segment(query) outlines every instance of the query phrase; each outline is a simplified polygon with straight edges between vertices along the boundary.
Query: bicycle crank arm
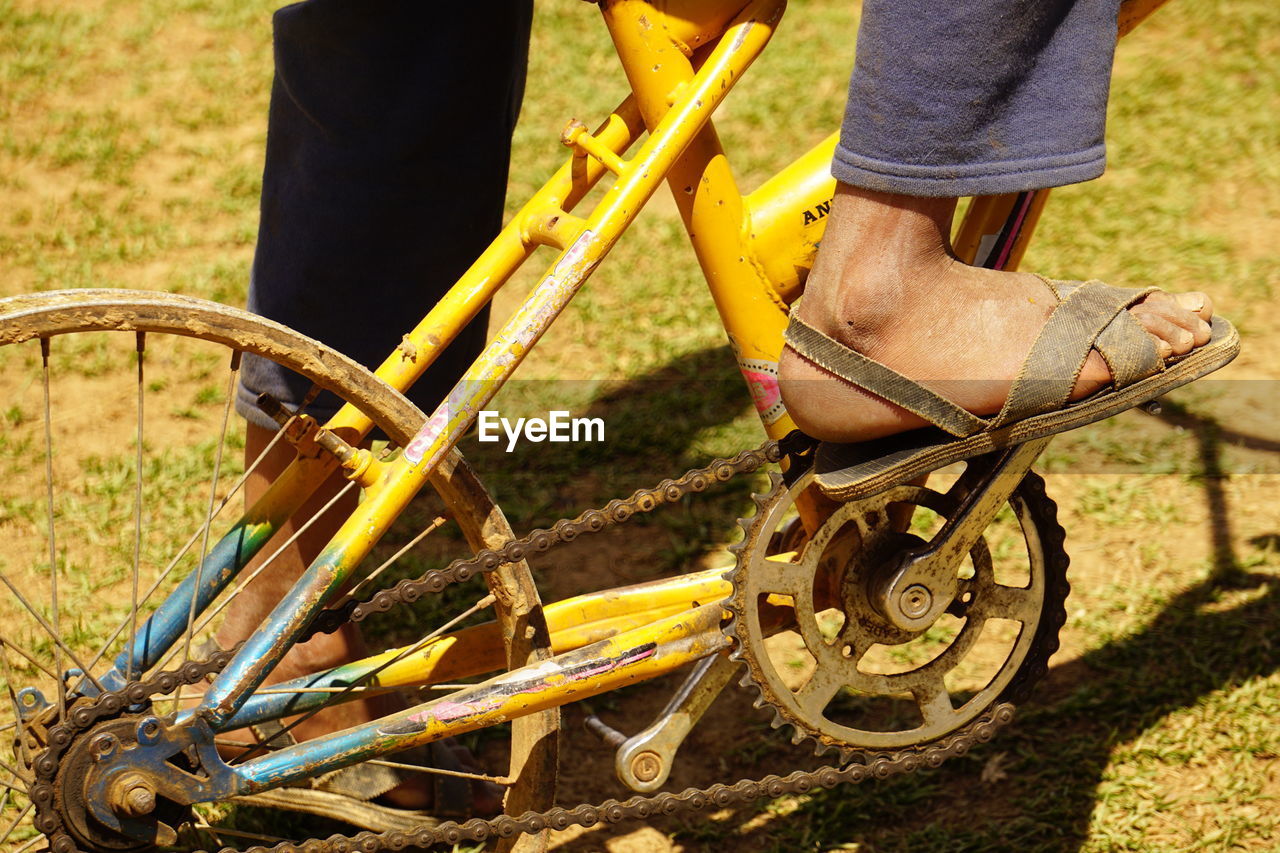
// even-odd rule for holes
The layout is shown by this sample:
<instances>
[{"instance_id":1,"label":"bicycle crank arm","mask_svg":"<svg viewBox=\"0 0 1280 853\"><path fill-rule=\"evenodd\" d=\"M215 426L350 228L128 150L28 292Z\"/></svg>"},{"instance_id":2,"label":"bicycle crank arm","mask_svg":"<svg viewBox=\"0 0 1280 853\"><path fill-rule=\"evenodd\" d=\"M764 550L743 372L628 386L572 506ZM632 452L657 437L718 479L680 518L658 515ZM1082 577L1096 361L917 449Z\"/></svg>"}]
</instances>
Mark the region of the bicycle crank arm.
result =
<instances>
[{"instance_id":1,"label":"bicycle crank arm","mask_svg":"<svg viewBox=\"0 0 1280 853\"><path fill-rule=\"evenodd\" d=\"M621 743L616 753L615 768L619 780L634 791L648 793L658 790L666 781L671 771L677 751L690 732L727 684L739 665L723 654L706 658L699 662L655 721L644 730Z\"/></svg>"},{"instance_id":2,"label":"bicycle crank arm","mask_svg":"<svg viewBox=\"0 0 1280 853\"><path fill-rule=\"evenodd\" d=\"M1006 449L995 455L989 469L973 483L968 471L951 489L953 494L968 487L957 510L926 546L903 551L896 566L881 583L872 600L885 618L903 631L921 631L934 623L951 604L957 590L957 567L974 546L1051 440L1047 436Z\"/></svg>"}]
</instances>

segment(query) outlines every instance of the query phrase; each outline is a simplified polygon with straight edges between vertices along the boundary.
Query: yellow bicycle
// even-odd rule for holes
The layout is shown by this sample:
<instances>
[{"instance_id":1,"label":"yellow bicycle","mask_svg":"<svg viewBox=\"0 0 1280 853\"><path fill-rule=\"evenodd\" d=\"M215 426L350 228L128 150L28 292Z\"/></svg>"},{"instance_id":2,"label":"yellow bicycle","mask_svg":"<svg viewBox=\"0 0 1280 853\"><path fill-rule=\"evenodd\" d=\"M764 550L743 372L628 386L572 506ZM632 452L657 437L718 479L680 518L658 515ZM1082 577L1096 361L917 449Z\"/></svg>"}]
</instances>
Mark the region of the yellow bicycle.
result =
<instances>
[{"instance_id":1,"label":"yellow bicycle","mask_svg":"<svg viewBox=\"0 0 1280 853\"><path fill-rule=\"evenodd\" d=\"M1065 616L1067 558L1053 503L1029 468L1048 440L1001 448L930 484L902 476L838 503L813 488L812 442L796 432L778 396L776 369L789 307L800 294L832 199L832 136L747 195L739 191L710 119L767 44L784 11L785 0L615 0L601 7L632 92L594 131L574 121L562 133L569 160L516 214L469 270L374 372L272 321L196 299L120 290L50 292L0 301L0 335L10 370L27 369L41 418L13 418L2 439L30 448L30 468L10 474L27 498L6 504L4 679L10 688L1 720L15 747L2 763L8 832L30 825L56 853L233 844L238 831L219 822L235 804L266 805L337 817L373 829L349 839L280 841L277 850L375 850L492 839L534 850L550 829L727 805L929 768L994 736L1045 670ZM664 182L670 186L768 439L763 444L517 537L457 449L460 440ZM544 604L528 558L622 525L736 477L769 473L732 565ZM789 773L677 793L662 792L683 741L729 682L739 682L827 763ZM444 821L356 802L331 784L354 766L368 772L344 783L378 788L403 755L449 737L502 725L496 773L452 772L505 787L504 815ZM690 673L651 726L628 738L591 716L590 725L616 747L616 772L631 798L563 807L555 799L561 707L686 668ZM327 423L262 400L297 456L266 495L237 516L234 501L255 462L240 470L227 422L243 352L275 360L345 401ZM335 471L361 499L322 553L255 634L234 650L201 645L222 610L275 556L266 545ZM424 414L401 395L541 246L556 257L445 401ZM359 661L292 681L272 682L272 667L305 637L431 601L429 632ZM1043 191L972 200L954 243L963 260L1003 269L1017 266L1049 194ZM213 439L187 429L147 430L154 392L196 374L227 401ZM301 744L287 737L295 719L344 701L409 690L419 697L409 709ZM59 606L59 587L98 579L122 596L110 625L91 625ZM136 382L119 395L105 394L93 365L121 348L132 353ZM177 488L203 493L199 515L143 488L161 470L184 472ZM1160 0L1128 0L1121 13L1124 32L1159 5ZM992 548L984 534L995 523L1016 534L1016 553ZM417 527L387 555L383 535L402 517ZM90 398L100 410L77 426L61 405ZM399 559L410 553L430 567L391 583ZM132 464L121 467L106 450L134 448ZM589 212L574 211L605 180ZM376 429L390 440L384 448L365 441Z\"/></svg>"}]
</instances>

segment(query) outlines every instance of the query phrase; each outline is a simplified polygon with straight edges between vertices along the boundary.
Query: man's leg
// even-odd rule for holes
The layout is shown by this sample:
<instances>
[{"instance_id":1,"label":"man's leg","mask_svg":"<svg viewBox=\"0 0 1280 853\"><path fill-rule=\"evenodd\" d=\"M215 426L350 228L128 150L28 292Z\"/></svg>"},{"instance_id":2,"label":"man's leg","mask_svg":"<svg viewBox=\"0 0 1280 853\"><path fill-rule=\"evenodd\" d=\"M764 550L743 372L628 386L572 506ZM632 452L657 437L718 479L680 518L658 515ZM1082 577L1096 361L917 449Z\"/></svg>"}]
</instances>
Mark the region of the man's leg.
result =
<instances>
[{"instance_id":1,"label":"man's leg","mask_svg":"<svg viewBox=\"0 0 1280 853\"><path fill-rule=\"evenodd\" d=\"M954 259L949 238L957 197L1021 191L1091 179L1102 173L1104 120L1115 34L1116 3L1075 0L988 0L959 4L912 0L866 0L846 116L832 169L840 184L798 317L834 339L919 381L937 381L936 390L978 415L998 412L1027 352L1057 300L1037 276L972 268ZM788 411L803 430L823 440L860 442L925 424L904 410L844 383L787 348L779 366ZM1202 293L1154 294L1130 309L1167 358L1208 341L1212 305ZM1096 351L1089 359L1073 394L1077 399L1106 384L1110 373Z\"/></svg>"},{"instance_id":2,"label":"man's leg","mask_svg":"<svg viewBox=\"0 0 1280 853\"><path fill-rule=\"evenodd\" d=\"M339 0L310 0L281 9L274 18L276 69L270 110L260 229L248 307L302 331L374 368L485 247L501 226L511 136L522 95L531 8L530 0L508 0L495 6L398 2L354 4ZM356 500L342 500L265 570L228 608L218 639L226 647L251 634L333 534ZM237 408L249 421L245 458L253 461L269 442L275 426L252 404L258 393L269 392L293 410L301 404L309 383L263 360L246 357ZM487 315L480 315L418 384L409 396L429 412L484 345ZM364 642L355 628L319 636L290 652L271 677L274 682L363 656ZM321 713L293 730L302 740L388 713L388 699L353 702ZM290 446L277 444L246 485L246 500L254 501L293 458ZM262 552L269 554L335 494L345 481L335 474ZM306 410L322 422L337 409L337 399L325 392ZM397 789L391 796L403 805L424 806L424 791ZM477 808L492 810L493 803L478 802L493 792L476 788Z\"/></svg>"}]
</instances>

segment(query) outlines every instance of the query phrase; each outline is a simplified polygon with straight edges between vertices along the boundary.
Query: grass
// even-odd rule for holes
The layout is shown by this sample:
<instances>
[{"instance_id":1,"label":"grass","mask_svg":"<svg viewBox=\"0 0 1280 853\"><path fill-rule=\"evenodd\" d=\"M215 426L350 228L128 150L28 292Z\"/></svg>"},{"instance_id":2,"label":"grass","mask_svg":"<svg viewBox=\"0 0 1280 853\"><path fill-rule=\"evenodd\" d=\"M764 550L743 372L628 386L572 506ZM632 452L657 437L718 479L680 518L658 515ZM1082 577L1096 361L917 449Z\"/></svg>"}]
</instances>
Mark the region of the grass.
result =
<instances>
[{"instance_id":1,"label":"grass","mask_svg":"<svg viewBox=\"0 0 1280 853\"><path fill-rule=\"evenodd\" d=\"M1280 738L1278 484L1276 289L1280 286L1280 76L1275 72L1280 14L1268 0L1177 0L1126 40L1117 57L1109 132L1110 171L1100 182L1057 190L1024 266L1061 277L1102 278L1135 286L1202 284L1245 334L1246 351L1222 377L1172 395L1159 415L1135 412L1058 439L1043 460L1074 558L1064 645L1038 698L997 742L932 772L666 824L642 838L649 849L856 850L1277 850ZM253 248L271 69L270 4L260 0L107 0L64 5L44 0L0 0L0 295L84 286L167 290L243 305ZM472 440L465 449L518 529L546 523L758 441L759 429L671 202L660 195L521 370L524 380L503 391L502 410L518 417L563 407L607 422L605 445L545 445L511 454ZM794 3L771 49L727 103L718 126L743 188L751 188L838 124L857 14L844 0ZM555 137L571 116L593 124L625 94L603 29L588 5L549 0L538 5L526 102L516 137L508 206L516 207L565 156ZM758 480L735 480L705 497L544 561L545 596L560 597L598 586L602 568L619 583L722 562ZM223 368L191 353L154 367L147 388L171 400L169 435L147 437L151 560L203 513L214 450L186 438L217 427L224 395ZM90 452L64 514L103 542L106 563L89 567L68 551L68 628L98 639L123 605L113 597L133 546L105 534L130 527L132 444ZM690 760L766 772L790 765L791 746L744 707L730 705L731 745L701 740ZM0 459L19 486L41 474L40 421L39 387L6 385ZM129 355L91 340L76 350L55 349L55 368L102 414L128 407L96 396L100 382L131 375ZM598 744L568 734L571 759L591 766L590 784L567 780L569 794L597 799L610 757ZM37 498L20 492L0 505L4 523L37 525L43 510ZM627 845L625 828L564 842L570 850ZM659 688L626 693L608 712L666 700ZM432 623L434 610L385 626L404 638ZM499 316L531 284L525 275L497 300ZM39 363L28 350L0 356L6 369ZM1007 531L992 538L998 561L1017 543ZM405 569L413 573L446 558L430 552Z\"/></svg>"}]
</instances>

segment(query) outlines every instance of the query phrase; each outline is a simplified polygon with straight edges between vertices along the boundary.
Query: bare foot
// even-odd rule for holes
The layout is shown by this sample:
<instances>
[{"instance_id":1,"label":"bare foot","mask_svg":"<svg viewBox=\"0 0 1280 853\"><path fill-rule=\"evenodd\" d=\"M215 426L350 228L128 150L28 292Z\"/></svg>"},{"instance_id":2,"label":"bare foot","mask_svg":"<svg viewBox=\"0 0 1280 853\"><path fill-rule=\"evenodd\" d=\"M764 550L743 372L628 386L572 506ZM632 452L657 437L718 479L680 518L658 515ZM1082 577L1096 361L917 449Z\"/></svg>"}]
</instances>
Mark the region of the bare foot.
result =
<instances>
[{"instance_id":1,"label":"bare foot","mask_svg":"<svg viewBox=\"0 0 1280 853\"><path fill-rule=\"evenodd\" d=\"M990 415L999 412L1024 359L1058 299L1037 275L975 268L959 262L952 253L949 236L957 199L919 198L878 193L839 184L824 238L797 312L800 319L843 344L918 381L977 415ZM919 417L834 377L786 347L780 361L781 392L789 413L804 432L823 440L841 442L864 441L927 425ZM1155 340L1162 356L1182 355L1209 340L1212 303L1204 293L1152 294L1129 310ZM1111 374L1097 351L1090 353L1071 399L1084 397L1109 383Z\"/></svg>"}]
</instances>

